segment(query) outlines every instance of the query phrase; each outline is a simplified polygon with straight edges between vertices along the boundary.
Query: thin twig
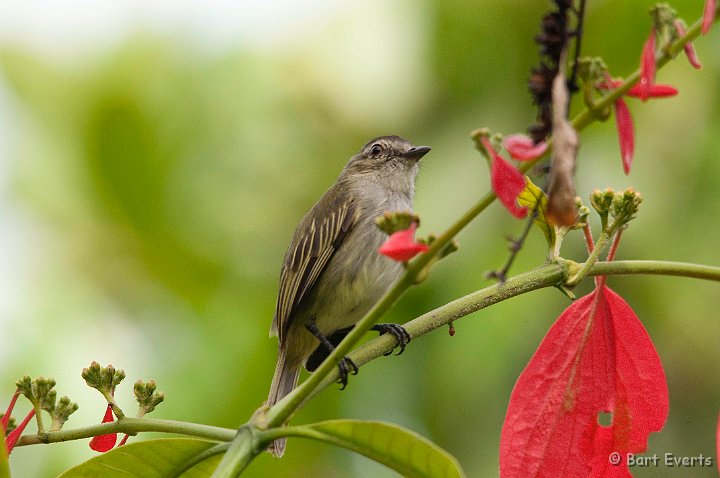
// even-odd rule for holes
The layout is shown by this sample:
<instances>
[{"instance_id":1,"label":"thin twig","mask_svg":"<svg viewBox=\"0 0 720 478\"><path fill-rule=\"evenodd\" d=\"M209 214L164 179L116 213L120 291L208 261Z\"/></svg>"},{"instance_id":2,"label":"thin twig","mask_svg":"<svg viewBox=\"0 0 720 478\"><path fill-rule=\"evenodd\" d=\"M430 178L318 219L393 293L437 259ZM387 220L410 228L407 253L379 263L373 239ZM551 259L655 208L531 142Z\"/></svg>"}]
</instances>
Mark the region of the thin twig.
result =
<instances>
[{"instance_id":1,"label":"thin twig","mask_svg":"<svg viewBox=\"0 0 720 478\"><path fill-rule=\"evenodd\" d=\"M530 216L527 218L525 226L522 233L519 238L515 239L509 236L509 240L511 244L509 257L504 265L501 269L488 272L485 277L489 279L494 278L498 280L502 283L506 281L509 270L522 248L527 238L538 215L538 211L539 203L537 203Z\"/></svg>"}]
</instances>

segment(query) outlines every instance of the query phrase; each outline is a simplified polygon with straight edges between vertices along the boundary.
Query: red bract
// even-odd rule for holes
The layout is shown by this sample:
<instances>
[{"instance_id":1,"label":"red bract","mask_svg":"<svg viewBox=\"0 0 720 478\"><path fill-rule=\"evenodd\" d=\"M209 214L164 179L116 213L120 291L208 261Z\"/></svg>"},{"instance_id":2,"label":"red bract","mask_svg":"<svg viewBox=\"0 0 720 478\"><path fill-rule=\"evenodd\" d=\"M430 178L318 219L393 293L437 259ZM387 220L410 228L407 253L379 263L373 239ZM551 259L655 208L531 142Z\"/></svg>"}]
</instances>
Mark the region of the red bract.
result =
<instances>
[{"instance_id":1,"label":"red bract","mask_svg":"<svg viewBox=\"0 0 720 478\"><path fill-rule=\"evenodd\" d=\"M644 101L646 101L651 98L661 98L674 96L678 94L678 90L672 86L660 84L642 85L638 83L629 89L627 93L627 96L638 98Z\"/></svg>"},{"instance_id":2,"label":"red bract","mask_svg":"<svg viewBox=\"0 0 720 478\"><path fill-rule=\"evenodd\" d=\"M632 119L627 105L621 97L615 101L615 108L616 124L619 140L622 160L625 173L629 174L634 152L634 128ZM648 84L643 84L642 79L641 82L635 85L628 90L626 94L628 96L642 99L645 101L650 98L657 98L674 96L678 94L678 90L670 85ZM608 90L620 87L624 84L621 81L615 80L608 74L605 80L597 85L598 89ZM643 55L642 63L645 63L646 55L644 50ZM641 64L641 69L647 70L648 64L644 69Z\"/></svg>"},{"instance_id":3,"label":"red bract","mask_svg":"<svg viewBox=\"0 0 720 478\"><path fill-rule=\"evenodd\" d=\"M0 420L0 426L2 426L3 433L7 430L7 426L12 412L20 394L17 390L13 395L11 399L10 403L4 415Z\"/></svg>"},{"instance_id":4,"label":"red bract","mask_svg":"<svg viewBox=\"0 0 720 478\"><path fill-rule=\"evenodd\" d=\"M708 33L711 27L715 17L716 7L716 0L706 0L704 7L703 17L702 22L702 28L701 30L703 35Z\"/></svg>"},{"instance_id":5,"label":"red bract","mask_svg":"<svg viewBox=\"0 0 720 478\"><path fill-rule=\"evenodd\" d=\"M491 159L491 182L492 188L500 201L513 216L520 218L526 217L527 212L527 208L520 207L517 202L518 195L525 189L526 181L521 173L496 153L487 137L483 137L481 140Z\"/></svg>"},{"instance_id":6,"label":"red bract","mask_svg":"<svg viewBox=\"0 0 720 478\"><path fill-rule=\"evenodd\" d=\"M17 442L22 433L30 421L35 415L35 409L33 408L28 414L22 422L6 437L5 444L6 449L8 456L11 452Z\"/></svg>"},{"instance_id":7,"label":"red bract","mask_svg":"<svg viewBox=\"0 0 720 478\"><path fill-rule=\"evenodd\" d=\"M692 42L687 42L684 47L684 50L687 57L692 66L697 69L700 69L702 66L698 58ZM684 37L686 33L685 27L681 21L676 19L674 25L679 36L680 37Z\"/></svg>"},{"instance_id":8,"label":"red bract","mask_svg":"<svg viewBox=\"0 0 720 478\"><path fill-rule=\"evenodd\" d=\"M620 97L615 103L615 116L623 167L625 174L629 174L633 159L634 149L634 127L632 117L624 100Z\"/></svg>"},{"instance_id":9,"label":"red bract","mask_svg":"<svg viewBox=\"0 0 720 478\"><path fill-rule=\"evenodd\" d=\"M646 101L649 97L649 87L654 84L656 70L655 55L655 28L653 28L643 47L641 58L640 73L640 81L637 86L640 94L638 97L644 101Z\"/></svg>"},{"instance_id":10,"label":"red bract","mask_svg":"<svg viewBox=\"0 0 720 478\"><path fill-rule=\"evenodd\" d=\"M563 312L549 331L515 385L509 404L500 442L500 474L502 478L531 476L564 477L630 477L626 461L627 453L640 453L646 449L649 433L662 429L668 413L668 390L662 365L655 349L641 322L626 302L612 290L602 285L599 289L579 299ZM597 421L606 413L611 413L611 424L604 426Z\"/></svg>"},{"instance_id":11,"label":"red bract","mask_svg":"<svg viewBox=\"0 0 720 478\"><path fill-rule=\"evenodd\" d=\"M420 252L425 252L430 248L426 245L415 241L414 236L417 225L413 222L407 229L393 233L378 250L382 254L394 260L401 262L407 262Z\"/></svg>"},{"instance_id":12,"label":"red bract","mask_svg":"<svg viewBox=\"0 0 720 478\"><path fill-rule=\"evenodd\" d=\"M90 442L90 448L99 452L106 452L112 449L115 445L117 438L116 432L111 434L101 435L93 437ZM108 423L114 421L112 406L108 404L102 423Z\"/></svg>"},{"instance_id":13,"label":"red bract","mask_svg":"<svg viewBox=\"0 0 720 478\"><path fill-rule=\"evenodd\" d=\"M515 134L504 137L503 146L514 159L523 161L535 159L543 155L547 149L547 145L544 141L536 144L534 142L530 137L520 134Z\"/></svg>"},{"instance_id":14,"label":"red bract","mask_svg":"<svg viewBox=\"0 0 720 478\"><path fill-rule=\"evenodd\" d=\"M640 67L641 73L639 83L633 86L627 93L628 96L635 97L645 101L651 98L666 97L678 95L678 90L670 85L659 85L655 84L656 65L655 60L655 29L653 28L650 35L643 48Z\"/></svg>"}]
</instances>

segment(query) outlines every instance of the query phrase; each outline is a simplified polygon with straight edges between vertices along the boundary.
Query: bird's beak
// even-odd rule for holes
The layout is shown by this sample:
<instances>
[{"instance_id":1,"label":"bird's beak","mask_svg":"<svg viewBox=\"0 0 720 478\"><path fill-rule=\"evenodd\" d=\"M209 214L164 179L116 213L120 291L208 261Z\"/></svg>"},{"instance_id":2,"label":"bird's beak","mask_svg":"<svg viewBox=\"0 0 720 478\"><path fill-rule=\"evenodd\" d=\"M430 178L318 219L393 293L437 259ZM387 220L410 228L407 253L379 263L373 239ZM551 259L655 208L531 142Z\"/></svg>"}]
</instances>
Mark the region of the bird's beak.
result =
<instances>
[{"instance_id":1,"label":"bird's beak","mask_svg":"<svg viewBox=\"0 0 720 478\"><path fill-rule=\"evenodd\" d=\"M428 146L417 146L419 147L414 147L409 150L402 155L402 157L407 159L418 160L428 153L432 149Z\"/></svg>"}]
</instances>

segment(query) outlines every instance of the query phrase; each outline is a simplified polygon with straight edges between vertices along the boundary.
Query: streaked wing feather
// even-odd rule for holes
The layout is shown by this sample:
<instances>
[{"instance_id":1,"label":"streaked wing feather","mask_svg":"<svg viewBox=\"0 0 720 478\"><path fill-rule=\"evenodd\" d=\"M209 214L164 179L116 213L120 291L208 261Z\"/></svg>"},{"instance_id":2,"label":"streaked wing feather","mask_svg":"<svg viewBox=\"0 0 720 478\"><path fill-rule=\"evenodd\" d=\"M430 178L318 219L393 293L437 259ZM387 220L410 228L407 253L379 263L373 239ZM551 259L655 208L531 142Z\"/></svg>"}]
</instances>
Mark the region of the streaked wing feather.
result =
<instances>
[{"instance_id":1,"label":"streaked wing feather","mask_svg":"<svg viewBox=\"0 0 720 478\"><path fill-rule=\"evenodd\" d=\"M280 288L271 333L277 334L281 344L287 331L293 320L293 314L303 299L308 296L312 288L350 230L354 221L355 211L352 204L346 203L333 204L323 219L313 219L303 232L303 236L298 240L292 253L288 252L281 274Z\"/></svg>"}]
</instances>

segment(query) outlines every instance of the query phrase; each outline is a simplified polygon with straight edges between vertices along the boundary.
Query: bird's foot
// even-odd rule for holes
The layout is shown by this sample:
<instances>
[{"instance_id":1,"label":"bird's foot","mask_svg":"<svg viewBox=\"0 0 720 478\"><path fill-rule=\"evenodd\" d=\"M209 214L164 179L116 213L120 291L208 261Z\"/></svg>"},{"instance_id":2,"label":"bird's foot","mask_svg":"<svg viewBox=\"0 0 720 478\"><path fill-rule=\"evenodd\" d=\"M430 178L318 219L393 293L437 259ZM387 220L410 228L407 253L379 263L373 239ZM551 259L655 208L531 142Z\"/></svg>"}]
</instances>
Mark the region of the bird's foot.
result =
<instances>
[{"instance_id":1,"label":"bird's foot","mask_svg":"<svg viewBox=\"0 0 720 478\"><path fill-rule=\"evenodd\" d=\"M348 374L357 375L358 373L358 368L352 360L347 357L343 357L338 364L339 374L340 376L337 381L338 384L341 384L340 390L344 390L348 383Z\"/></svg>"},{"instance_id":2,"label":"bird's foot","mask_svg":"<svg viewBox=\"0 0 720 478\"><path fill-rule=\"evenodd\" d=\"M380 335L387 333L391 334L396 339L397 343L396 347L400 347L399 352L395 355L399 355L403 353L406 345L410 342L411 336L401 325L393 323L378 323L371 328L380 333ZM386 356L392 354L392 350L384 355Z\"/></svg>"}]
</instances>

